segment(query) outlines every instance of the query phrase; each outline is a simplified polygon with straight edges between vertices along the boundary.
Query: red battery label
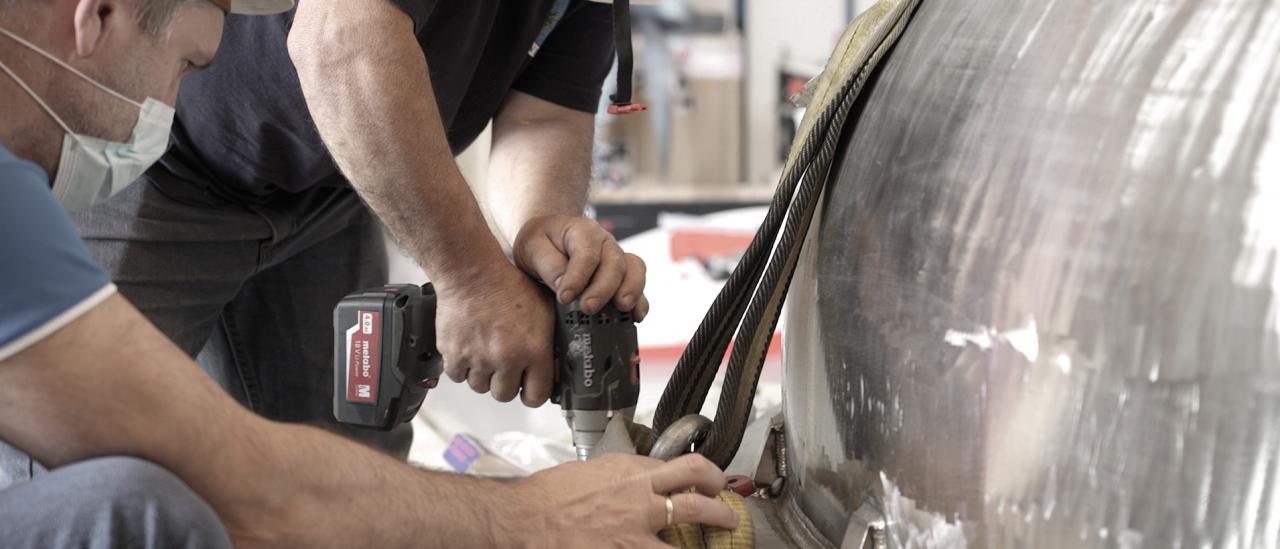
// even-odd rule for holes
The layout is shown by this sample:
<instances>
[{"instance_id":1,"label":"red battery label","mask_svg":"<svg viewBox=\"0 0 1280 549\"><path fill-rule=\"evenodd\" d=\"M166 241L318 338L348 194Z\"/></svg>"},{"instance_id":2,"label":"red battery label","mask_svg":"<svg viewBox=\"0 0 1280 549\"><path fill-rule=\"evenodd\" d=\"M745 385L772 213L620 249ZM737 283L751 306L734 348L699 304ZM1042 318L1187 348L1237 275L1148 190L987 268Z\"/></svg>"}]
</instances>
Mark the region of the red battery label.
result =
<instances>
[{"instance_id":1,"label":"red battery label","mask_svg":"<svg viewBox=\"0 0 1280 549\"><path fill-rule=\"evenodd\" d=\"M346 401L356 403L376 403L380 376L380 350L381 338L380 311L357 310L357 323L347 330L346 335L347 351L347 388Z\"/></svg>"}]
</instances>

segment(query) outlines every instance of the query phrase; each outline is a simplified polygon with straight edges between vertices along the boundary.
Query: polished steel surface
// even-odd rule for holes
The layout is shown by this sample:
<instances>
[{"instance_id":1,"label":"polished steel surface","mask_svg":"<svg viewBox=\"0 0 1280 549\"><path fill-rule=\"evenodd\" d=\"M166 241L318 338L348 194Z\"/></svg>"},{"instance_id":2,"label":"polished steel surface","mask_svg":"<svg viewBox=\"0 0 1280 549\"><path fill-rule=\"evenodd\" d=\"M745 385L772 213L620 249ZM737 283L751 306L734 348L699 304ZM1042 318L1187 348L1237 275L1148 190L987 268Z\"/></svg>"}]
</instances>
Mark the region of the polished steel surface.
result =
<instances>
[{"instance_id":1,"label":"polished steel surface","mask_svg":"<svg viewBox=\"0 0 1280 549\"><path fill-rule=\"evenodd\" d=\"M926 0L855 111L856 128L834 172L816 235L812 234L788 304L785 345L787 442L792 471L788 486L815 527L838 546L852 513L870 497L889 514L891 547L1280 547L1280 194L1280 3L1273 0Z\"/></svg>"}]
</instances>

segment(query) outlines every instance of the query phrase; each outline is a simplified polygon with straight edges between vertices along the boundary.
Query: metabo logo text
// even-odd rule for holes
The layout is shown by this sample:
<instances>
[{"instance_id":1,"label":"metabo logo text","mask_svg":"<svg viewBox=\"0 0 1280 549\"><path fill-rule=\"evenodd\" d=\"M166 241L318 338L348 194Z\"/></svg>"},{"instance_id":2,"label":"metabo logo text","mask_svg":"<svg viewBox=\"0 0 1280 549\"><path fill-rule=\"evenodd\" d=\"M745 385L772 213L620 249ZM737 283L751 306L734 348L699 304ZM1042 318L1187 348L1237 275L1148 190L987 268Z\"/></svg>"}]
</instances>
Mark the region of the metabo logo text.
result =
<instances>
[{"instance_id":1,"label":"metabo logo text","mask_svg":"<svg viewBox=\"0 0 1280 549\"><path fill-rule=\"evenodd\" d=\"M378 311L357 311L356 322L351 324L346 331L347 359L346 386L346 397L348 402L371 403L376 402L380 374L379 369L380 347L380 315Z\"/></svg>"},{"instance_id":2,"label":"metabo logo text","mask_svg":"<svg viewBox=\"0 0 1280 549\"><path fill-rule=\"evenodd\" d=\"M589 388L594 385L594 370L592 344L592 338L590 333L574 334L574 338L570 343L570 347L568 353L571 357L578 357L581 361L583 365L583 383L585 387Z\"/></svg>"},{"instance_id":3,"label":"metabo logo text","mask_svg":"<svg viewBox=\"0 0 1280 549\"><path fill-rule=\"evenodd\" d=\"M362 377L367 378L371 377L372 360L370 350L370 341L365 340L357 342L357 352L359 357Z\"/></svg>"}]
</instances>

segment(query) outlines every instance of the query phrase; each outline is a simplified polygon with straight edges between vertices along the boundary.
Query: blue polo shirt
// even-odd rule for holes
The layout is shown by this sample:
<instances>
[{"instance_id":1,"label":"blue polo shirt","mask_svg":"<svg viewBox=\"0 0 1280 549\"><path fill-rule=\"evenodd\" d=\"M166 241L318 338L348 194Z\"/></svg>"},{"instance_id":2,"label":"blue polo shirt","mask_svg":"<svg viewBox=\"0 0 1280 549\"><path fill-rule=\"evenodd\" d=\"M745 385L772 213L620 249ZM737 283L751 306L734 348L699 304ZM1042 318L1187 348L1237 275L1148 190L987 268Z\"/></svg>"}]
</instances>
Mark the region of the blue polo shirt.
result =
<instances>
[{"instance_id":1,"label":"blue polo shirt","mask_svg":"<svg viewBox=\"0 0 1280 549\"><path fill-rule=\"evenodd\" d=\"M0 361L7 359L41 340L93 308L116 291L109 277L93 260L64 211L51 194L48 177L39 166L16 157L0 144Z\"/></svg>"}]
</instances>

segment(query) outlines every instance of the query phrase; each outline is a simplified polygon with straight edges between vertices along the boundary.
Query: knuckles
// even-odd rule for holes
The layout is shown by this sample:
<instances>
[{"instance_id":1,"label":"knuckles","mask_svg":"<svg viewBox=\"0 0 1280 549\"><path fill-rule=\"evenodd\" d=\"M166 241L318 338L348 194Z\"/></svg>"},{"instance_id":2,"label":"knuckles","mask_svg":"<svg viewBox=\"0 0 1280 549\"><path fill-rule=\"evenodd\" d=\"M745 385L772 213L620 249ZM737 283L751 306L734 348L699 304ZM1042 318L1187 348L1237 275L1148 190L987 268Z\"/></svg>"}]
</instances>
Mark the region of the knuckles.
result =
<instances>
[{"instance_id":1,"label":"knuckles","mask_svg":"<svg viewBox=\"0 0 1280 549\"><path fill-rule=\"evenodd\" d=\"M545 403L548 399L549 395L541 394L541 391L534 392L526 389L521 392L521 400L524 405L531 408L538 407Z\"/></svg>"},{"instance_id":2,"label":"knuckles","mask_svg":"<svg viewBox=\"0 0 1280 549\"><path fill-rule=\"evenodd\" d=\"M637 255L626 252L624 260L628 269L634 269L639 274L647 274L647 265L644 260Z\"/></svg>"},{"instance_id":3,"label":"knuckles","mask_svg":"<svg viewBox=\"0 0 1280 549\"><path fill-rule=\"evenodd\" d=\"M706 477L713 478L724 475L715 465L700 454L689 454L681 457L677 460L686 473L695 478L701 478Z\"/></svg>"}]
</instances>

